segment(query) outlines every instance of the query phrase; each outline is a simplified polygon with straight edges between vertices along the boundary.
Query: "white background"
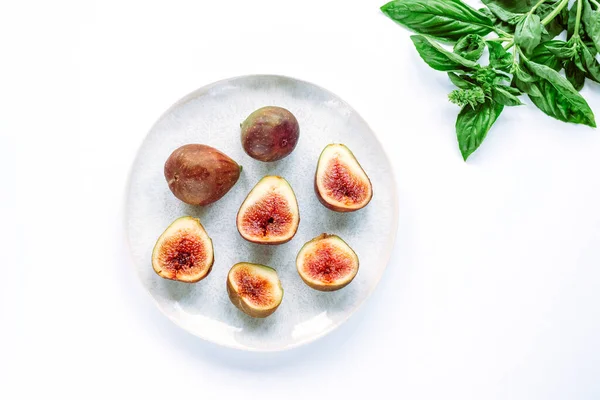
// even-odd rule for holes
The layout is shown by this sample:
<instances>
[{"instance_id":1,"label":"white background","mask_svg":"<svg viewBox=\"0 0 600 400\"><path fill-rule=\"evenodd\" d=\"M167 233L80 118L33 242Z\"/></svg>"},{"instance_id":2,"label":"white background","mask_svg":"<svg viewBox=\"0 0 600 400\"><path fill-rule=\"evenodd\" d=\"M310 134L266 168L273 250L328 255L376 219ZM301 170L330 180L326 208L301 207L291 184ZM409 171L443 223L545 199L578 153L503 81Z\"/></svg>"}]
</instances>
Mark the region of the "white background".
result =
<instances>
[{"instance_id":1,"label":"white background","mask_svg":"<svg viewBox=\"0 0 600 400\"><path fill-rule=\"evenodd\" d=\"M111 398L297 399L314 398L489 399L598 399L600 393L600 131L554 121L531 106L506 109L478 152L465 164L459 155L453 124L458 109L445 99L450 86L445 75L431 70L418 58L406 31L379 13L380 1L323 0L185 1L58 1L4 2L0 8L0 148L2 271L0 282L0 398ZM161 315L136 279L125 243L123 221L125 181L136 150L148 129L163 111L188 92L221 78L252 73L276 73L302 78L328 88L354 106L373 127L389 151L397 173L400 199L400 226L393 257L375 294L346 324L324 339L291 351L275 354L246 353L220 348L190 336ZM582 92L600 119L600 86L591 84Z\"/></svg>"}]
</instances>

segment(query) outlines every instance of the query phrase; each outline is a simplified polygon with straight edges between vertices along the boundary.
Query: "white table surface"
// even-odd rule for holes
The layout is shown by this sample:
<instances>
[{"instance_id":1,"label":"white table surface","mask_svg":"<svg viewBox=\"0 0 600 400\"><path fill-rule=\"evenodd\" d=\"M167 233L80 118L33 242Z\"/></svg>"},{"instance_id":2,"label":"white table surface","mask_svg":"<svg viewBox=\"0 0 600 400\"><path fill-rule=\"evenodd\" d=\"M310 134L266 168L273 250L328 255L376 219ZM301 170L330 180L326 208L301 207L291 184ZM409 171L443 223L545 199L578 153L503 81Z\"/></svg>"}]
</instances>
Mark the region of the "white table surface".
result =
<instances>
[{"instance_id":1,"label":"white table surface","mask_svg":"<svg viewBox=\"0 0 600 400\"><path fill-rule=\"evenodd\" d=\"M428 69L418 57L407 32L379 13L380 0L286 2L281 0L227 1L61 1L7 2L0 13L2 56L0 71L0 146L2 273L0 284L0 399L41 398L163 398L240 399L373 398L384 399L599 399L600 391L600 131L562 123L545 116L531 106L506 109L479 151L465 164L455 143L454 120L458 109L445 99L451 87L444 74ZM129 166L144 135L162 112L186 93L221 78L252 73L284 74L311 81L334 91L359 111L385 143L397 172L400 201L400 225L392 260L376 292L346 324L320 341L291 351L274 354L256 354L224 349L197 339L171 324L154 306L134 275L123 232L124 193ZM591 84L583 92L600 119L600 86Z\"/></svg>"}]
</instances>

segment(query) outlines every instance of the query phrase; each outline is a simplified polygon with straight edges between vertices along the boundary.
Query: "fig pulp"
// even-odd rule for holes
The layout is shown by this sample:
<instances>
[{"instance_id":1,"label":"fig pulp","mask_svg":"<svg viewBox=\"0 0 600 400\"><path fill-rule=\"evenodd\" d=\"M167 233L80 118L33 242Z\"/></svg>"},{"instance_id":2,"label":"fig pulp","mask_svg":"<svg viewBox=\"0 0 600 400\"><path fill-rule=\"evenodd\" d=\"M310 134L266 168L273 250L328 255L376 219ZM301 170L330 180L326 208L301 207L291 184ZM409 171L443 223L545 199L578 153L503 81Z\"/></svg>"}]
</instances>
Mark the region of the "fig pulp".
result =
<instances>
[{"instance_id":1,"label":"fig pulp","mask_svg":"<svg viewBox=\"0 0 600 400\"><path fill-rule=\"evenodd\" d=\"M314 289L322 291L333 291L341 289L347 285L353 280L357 273L359 268L359 261L357 256L350 246L339 237L335 235L323 233L305 244L301 249L297 256L296 263L297 270L301 278L306 284Z\"/></svg>"},{"instance_id":2,"label":"fig pulp","mask_svg":"<svg viewBox=\"0 0 600 400\"><path fill-rule=\"evenodd\" d=\"M290 185L284 178L277 176L264 176L250 192L242 204L238 212L236 224L239 232L242 237L250 242L262 244L279 244L284 243L292 239L298 228L300 218L298 204L294 193Z\"/></svg>"},{"instance_id":3,"label":"fig pulp","mask_svg":"<svg viewBox=\"0 0 600 400\"><path fill-rule=\"evenodd\" d=\"M269 267L262 265L242 262L234 265L229 272L227 279L227 292L232 303L239 309L248 315L254 317L263 318L272 314L278 307L281 303L283 296L283 289L279 279L275 270Z\"/></svg>"},{"instance_id":4,"label":"fig pulp","mask_svg":"<svg viewBox=\"0 0 600 400\"><path fill-rule=\"evenodd\" d=\"M326 207L334 211L343 212L350 212L358 210L366 206L370 201L373 195L372 185L367 175L351 151L344 144L329 144L322 152L319 158L315 175L315 191L320 202Z\"/></svg>"},{"instance_id":5,"label":"fig pulp","mask_svg":"<svg viewBox=\"0 0 600 400\"><path fill-rule=\"evenodd\" d=\"M299 137L299 125L297 120L293 114L286 109L280 107L268 106L259 109L250 114L241 125L241 137L242 145L246 153L251 157L260 161L269 162L279 160L287 156L293 151L297 144Z\"/></svg>"},{"instance_id":6,"label":"fig pulp","mask_svg":"<svg viewBox=\"0 0 600 400\"><path fill-rule=\"evenodd\" d=\"M198 282L204 278L210 273L214 260L214 253L212 241L197 218L189 217L181 217L174 221L157 240L152 255L152 265L155 272L160 276L167 279L190 283Z\"/></svg>"},{"instance_id":7,"label":"fig pulp","mask_svg":"<svg viewBox=\"0 0 600 400\"><path fill-rule=\"evenodd\" d=\"M166 161L164 168L164 174L172 193L180 200L191 205L207 205L220 199L232 188L239 178L241 167L229 157L215 148L201 144L187 144L175 150Z\"/></svg>"}]
</instances>

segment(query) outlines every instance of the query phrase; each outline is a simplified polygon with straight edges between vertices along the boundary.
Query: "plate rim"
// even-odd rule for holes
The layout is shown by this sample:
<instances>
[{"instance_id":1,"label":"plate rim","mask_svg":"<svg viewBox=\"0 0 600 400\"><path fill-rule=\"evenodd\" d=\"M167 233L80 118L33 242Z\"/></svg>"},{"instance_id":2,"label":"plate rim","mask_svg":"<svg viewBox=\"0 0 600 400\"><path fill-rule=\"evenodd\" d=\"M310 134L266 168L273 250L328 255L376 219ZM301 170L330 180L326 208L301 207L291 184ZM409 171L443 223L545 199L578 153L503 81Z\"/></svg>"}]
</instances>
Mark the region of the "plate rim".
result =
<instances>
[{"instance_id":1,"label":"plate rim","mask_svg":"<svg viewBox=\"0 0 600 400\"><path fill-rule=\"evenodd\" d=\"M227 82L253 78L274 79L282 79L294 81L315 87L330 95L352 110L359 119L371 132L375 140L382 149L385 159L390 167L390 173L392 181L393 222L391 239L385 249L385 265L366 295L342 318L336 323L314 335L287 345L262 348L248 346L238 343L228 343L220 342L188 329L163 308L147 287L143 285L138 272L136 270L137 282L162 314L176 326L189 334L202 340L225 348L240 350L256 353L272 353L290 350L316 341L330 334L345 323L359 310L372 295L375 290L379 285L382 278L389 265L397 237L399 222L399 200L396 173L391 159L377 133L352 105L335 93L315 83L288 75L276 74L245 74L224 78L202 86L190 92L175 102L160 115L146 132L138 146L135 155L129 167L123 201L124 217L122 221L129 255L134 268L136 263L133 254L129 227L127 223L129 194L131 187L134 168L140 156L142 145L148 136L163 119L167 115L174 109L197 97L204 94L214 87Z\"/></svg>"}]
</instances>

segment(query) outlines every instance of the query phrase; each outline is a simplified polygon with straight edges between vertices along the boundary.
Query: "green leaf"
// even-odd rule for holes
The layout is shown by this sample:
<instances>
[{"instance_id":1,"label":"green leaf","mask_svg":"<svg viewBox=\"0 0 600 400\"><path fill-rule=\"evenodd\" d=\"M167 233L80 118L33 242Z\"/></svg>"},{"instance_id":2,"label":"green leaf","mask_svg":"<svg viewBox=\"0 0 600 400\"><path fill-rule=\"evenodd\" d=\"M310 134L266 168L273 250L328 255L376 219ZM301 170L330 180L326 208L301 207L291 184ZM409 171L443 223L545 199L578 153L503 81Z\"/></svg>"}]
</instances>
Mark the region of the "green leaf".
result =
<instances>
[{"instance_id":1,"label":"green leaf","mask_svg":"<svg viewBox=\"0 0 600 400\"><path fill-rule=\"evenodd\" d=\"M524 13L529 11L539 0L482 0L482 2L488 6L494 4L508 11L515 13Z\"/></svg>"},{"instance_id":2,"label":"green leaf","mask_svg":"<svg viewBox=\"0 0 600 400\"><path fill-rule=\"evenodd\" d=\"M593 10L588 0L584 0L583 4L582 19L584 27L588 37L592 40L598 52L600 52L600 10Z\"/></svg>"},{"instance_id":3,"label":"green leaf","mask_svg":"<svg viewBox=\"0 0 600 400\"><path fill-rule=\"evenodd\" d=\"M517 25L515 32L514 42L527 54L530 54L541 41L541 36L544 29L539 16L534 14L528 14L526 17L521 19Z\"/></svg>"},{"instance_id":4,"label":"green leaf","mask_svg":"<svg viewBox=\"0 0 600 400\"><path fill-rule=\"evenodd\" d=\"M569 42L557 41L551 41L544 43L545 47L552 53L560 59L568 59L574 57L577 53L577 43L571 39Z\"/></svg>"},{"instance_id":5,"label":"green leaf","mask_svg":"<svg viewBox=\"0 0 600 400\"><path fill-rule=\"evenodd\" d=\"M586 76L584 71L583 71L576 65L574 61L569 61L565 63L565 73L567 80L571 83L575 90L579 91L583 88L585 81Z\"/></svg>"},{"instance_id":6,"label":"green leaf","mask_svg":"<svg viewBox=\"0 0 600 400\"><path fill-rule=\"evenodd\" d=\"M513 61L513 57L511 53L506 51L500 43L492 41L487 41L486 43L488 47L489 53L489 63L491 67L499 70L508 71L512 65Z\"/></svg>"},{"instance_id":7,"label":"green leaf","mask_svg":"<svg viewBox=\"0 0 600 400\"><path fill-rule=\"evenodd\" d=\"M519 81L524 82L534 82L538 80L524 65L519 65L515 64L513 69L512 72L513 73L515 77L517 77Z\"/></svg>"},{"instance_id":8,"label":"green leaf","mask_svg":"<svg viewBox=\"0 0 600 400\"><path fill-rule=\"evenodd\" d=\"M515 13L507 10L495 3L491 3L487 5L487 6L491 13L495 16L502 21L507 23L511 25L516 25L523 14L519 13Z\"/></svg>"},{"instance_id":9,"label":"green leaf","mask_svg":"<svg viewBox=\"0 0 600 400\"><path fill-rule=\"evenodd\" d=\"M503 105L508 106L518 106L523 104L517 96L512 93L516 89L501 85L492 87L492 99L496 102Z\"/></svg>"},{"instance_id":10,"label":"green leaf","mask_svg":"<svg viewBox=\"0 0 600 400\"><path fill-rule=\"evenodd\" d=\"M382 12L396 22L418 33L433 36L443 40L454 42L468 34L477 34L484 36L492 31L492 21L485 15L458 0L394 0L381 7Z\"/></svg>"},{"instance_id":11,"label":"green leaf","mask_svg":"<svg viewBox=\"0 0 600 400\"><path fill-rule=\"evenodd\" d=\"M428 37L419 35L413 35L410 37L421 57L430 67L439 71L455 71L475 69L479 67L476 62L466 59L445 49L440 45Z\"/></svg>"},{"instance_id":12,"label":"green leaf","mask_svg":"<svg viewBox=\"0 0 600 400\"><path fill-rule=\"evenodd\" d=\"M477 82L481 84L487 84L492 85L497 83L502 80L508 80L510 77L506 74L500 71L496 71L489 67L485 67L477 70L473 73L472 78Z\"/></svg>"},{"instance_id":13,"label":"green leaf","mask_svg":"<svg viewBox=\"0 0 600 400\"><path fill-rule=\"evenodd\" d=\"M583 86L583 78L581 78L581 74L588 78L597 82L600 82L600 64L595 57L595 48L590 49L580 38L574 38L576 43L576 55L572 58L571 63L575 66L578 71L573 70L573 66L570 66L571 70L570 71L565 67L567 77L578 91Z\"/></svg>"},{"instance_id":14,"label":"green leaf","mask_svg":"<svg viewBox=\"0 0 600 400\"><path fill-rule=\"evenodd\" d=\"M515 27L515 26L503 21L500 19L495 15L487 8L481 8L477 10L489 18L492 22L495 28L501 30L510 34L514 33Z\"/></svg>"},{"instance_id":15,"label":"green leaf","mask_svg":"<svg viewBox=\"0 0 600 400\"><path fill-rule=\"evenodd\" d=\"M465 76L460 76L453 72L448 72L448 76L453 84L459 88L464 89L471 89L475 87L476 87L476 85L465 78Z\"/></svg>"},{"instance_id":16,"label":"green leaf","mask_svg":"<svg viewBox=\"0 0 600 400\"><path fill-rule=\"evenodd\" d=\"M574 28L576 19L576 10L577 6L576 2L575 2L568 11L568 15L567 34L567 40L569 40L572 36L574 32Z\"/></svg>"},{"instance_id":17,"label":"green leaf","mask_svg":"<svg viewBox=\"0 0 600 400\"><path fill-rule=\"evenodd\" d=\"M562 64L561 59L557 56L556 51L560 48L565 46L565 42L559 41L549 41L540 44L535 48L530 57L530 60L539 64L545 65L557 71L562 68Z\"/></svg>"},{"instance_id":18,"label":"green leaf","mask_svg":"<svg viewBox=\"0 0 600 400\"><path fill-rule=\"evenodd\" d=\"M585 99L581 96L568 80L550 67L530 61L525 60L525 64L530 71L540 79L529 85L537 87L538 91L528 88L527 92L531 100L537 107L548 115L563 121L584 124L592 127L596 126L595 118L593 113Z\"/></svg>"},{"instance_id":19,"label":"green leaf","mask_svg":"<svg viewBox=\"0 0 600 400\"><path fill-rule=\"evenodd\" d=\"M502 111L504 106L488 99L483 103L478 105L474 108L468 105L463 107L457 117L456 124L456 132L460 150L465 162L469 156L479 147L485 138L488 132Z\"/></svg>"},{"instance_id":20,"label":"green leaf","mask_svg":"<svg viewBox=\"0 0 600 400\"><path fill-rule=\"evenodd\" d=\"M600 64L596 58L592 54L587 47L584 46L582 49L583 63L585 67L586 71L586 77L600 83Z\"/></svg>"},{"instance_id":21,"label":"green leaf","mask_svg":"<svg viewBox=\"0 0 600 400\"><path fill-rule=\"evenodd\" d=\"M509 86L502 86L502 88L515 96L519 96L523 94L519 89Z\"/></svg>"},{"instance_id":22,"label":"green leaf","mask_svg":"<svg viewBox=\"0 0 600 400\"><path fill-rule=\"evenodd\" d=\"M476 61L480 58L483 53L485 47L485 43L482 37L476 34L470 34L461 38L455 45L453 49L455 53L467 59L472 61Z\"/></svg>"}]
</instances>

